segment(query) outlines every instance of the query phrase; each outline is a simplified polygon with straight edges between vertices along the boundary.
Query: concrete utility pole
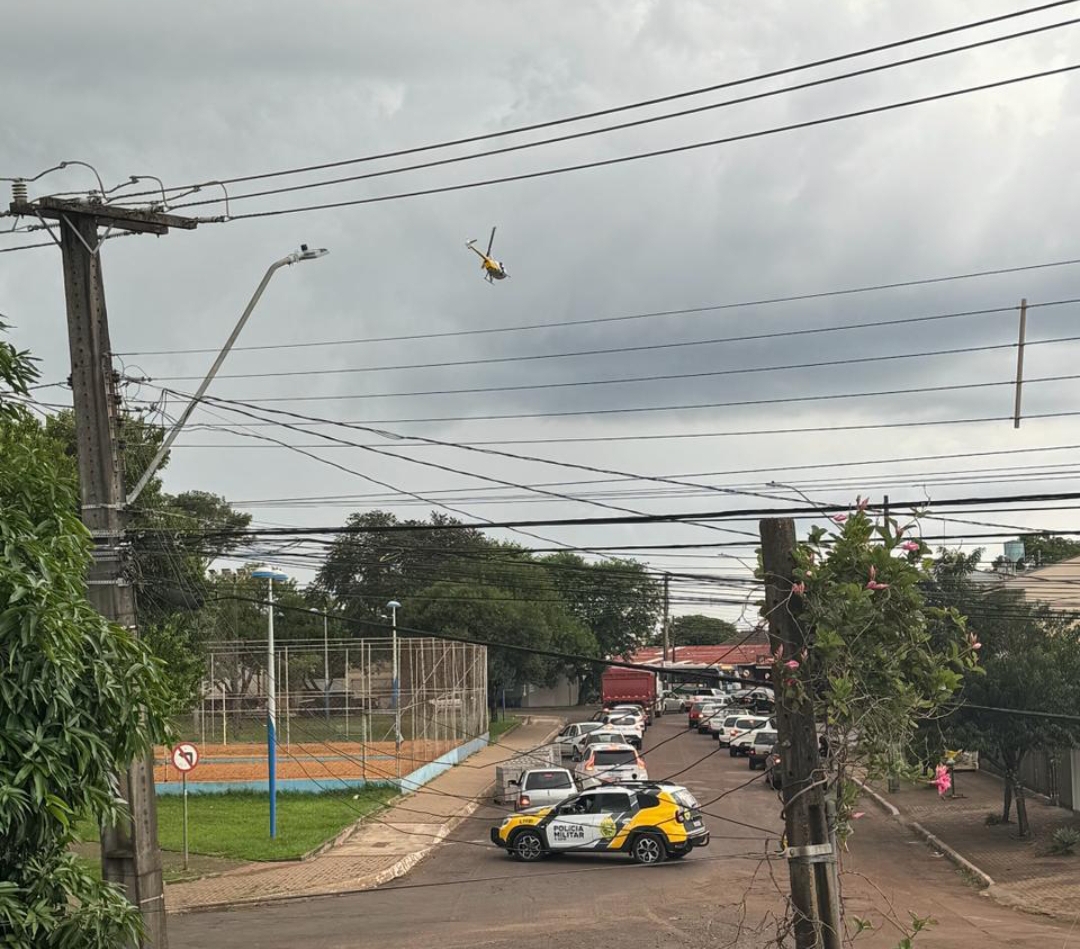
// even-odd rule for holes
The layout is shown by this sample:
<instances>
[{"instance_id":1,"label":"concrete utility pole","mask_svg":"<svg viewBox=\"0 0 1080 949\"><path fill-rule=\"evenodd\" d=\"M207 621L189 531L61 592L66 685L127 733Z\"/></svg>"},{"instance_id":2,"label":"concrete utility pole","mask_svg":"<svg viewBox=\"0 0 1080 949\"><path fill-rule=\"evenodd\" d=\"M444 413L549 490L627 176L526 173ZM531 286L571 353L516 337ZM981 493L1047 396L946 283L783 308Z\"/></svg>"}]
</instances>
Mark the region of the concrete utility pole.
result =
<instances>
[{"instance_id":1,"label":"concrete utility pole","mask_svg":"<svg viewBox=\"0 0 1080 949\"><path fill-rule=\"evenodd\" d=\"M86 202L46 198L29 203L23 190L9 208L15 214L58 222L59 237L48 231L62 251L82 513L82 519L96 542L88 580L88 599L105 618L136 633L133 590L125 574L123 475L118 450L118 406L104 293L98 228L165 234L170 227L194 228L197 222L166 214ZM103 879L121 885L130 901L140 909L145 929L143 946L167 949L166 921L159 846L152 756L146 756L118 777L119 792L126 802L132 819L115 828L101 828Z\"/></svg>"},{"instance_id":2,"label":"concrete utility pole","mask_svg":"<svg viewBox=\"0 0 1080 949\"><path fill-rule=\"evenodd\" d=\"M826 812L825 773L822 769L812 700L808 697L796 702L785 700L782 665L774 674L777 726L792 905L795 913L794 930L796 949L842 949L842 932L836 864L836 850L831 817ZM766 603L770 642L774 653L781 648L784 661L800 657L808 643L807 631L798 620L802 605L801 597L793 593L795 534L794 521L789 518L760 520Z\"/></svg>"}]
</instances>

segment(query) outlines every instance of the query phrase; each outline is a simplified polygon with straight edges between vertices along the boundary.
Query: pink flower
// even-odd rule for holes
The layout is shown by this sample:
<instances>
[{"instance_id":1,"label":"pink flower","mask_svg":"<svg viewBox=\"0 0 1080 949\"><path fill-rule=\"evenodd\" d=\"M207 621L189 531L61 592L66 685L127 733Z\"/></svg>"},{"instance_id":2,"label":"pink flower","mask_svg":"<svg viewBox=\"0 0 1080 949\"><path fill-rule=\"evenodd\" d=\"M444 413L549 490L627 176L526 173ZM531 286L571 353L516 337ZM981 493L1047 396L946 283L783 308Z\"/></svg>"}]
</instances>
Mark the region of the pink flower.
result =
<instances>
[{"instance_id":1,"label":"pink flower","mask_svg":"<svg viewBox=\"0 0 1080 949\"><path fill-rule=\"evenodd\" d=\"M793 671L798 669L800 667L800 663L794 659L786 661L785 666L786 668Z\"/></svg>"},{"instance_id":2,"label":"pink flower","mask_svg":"<svg viewBox=\"0 0 1080 949\"><path fill-rule=\"evenodd\" d=\"M843 524L848 518L848 514L835 514L830 517L831 520L838 524Z\"/></svg>"},{"instance_id":3,"label":"pink flower","mask_svg":"<svg viewBox=\"0 0 1080 949\"><path fill-rule=\"evenodd\" d=\"M943 764L939 764L935 770L935 777L932 783L937 789L940 796L942 796L952 787L952 781L947 766Z\"/></svg>"},{"instance_id":4,"label":"pink flower","mask_svg":"<svg viewBox=\"0 0 1080 949\"><path fill-rule=\"evenodd\" d=\"M857 497L856 505L859 512L863 512L867 509L870 500L868 496L865 500L861 495Z\"/></svg>"},{"instance_id":5,"label":"pink flower","mask_svg":"<svg viewBox=\"0 0 1080 949\"><path fill-rule=\"evenodd\" d=\"M776 661L780 661L783 656L783 644L779 644L773 652L773 656Z\"/></svg>"},{"instance_id":6,"label":"pink flower","mask_svg":"<svg viewBox=\"0 0 1080 949\"><path fill-rule=\"evenodd\" d=\"M977 651L982 648L982 644L978 640L977 635L974 631L968 632L968 641L971 649Z\"/></svg>"},{"instance_id":7,"label":"pink flower","mask_svg":"<svg viewBox=\"0 0 1080 949\"><path fill-rule=\"evenodd\" d=\"M805 594L806 590L806 586L804 582L793 583L791 590L792 594L797 595L801 595Z\"/></svg>"},{"instance_id":8,"label":"pink flower","mask_svg":"<svg viewBox=\"0 0 1080 949\"><path fill-rule=\"evenodd\" d=\"M792 687L797 684L797 680L793 678L789 677L784 679L785 686Z\"/></svg>"},{"instance_id":9,"label":"pink flower","mask_svg":"<svg viewBox=\"0 0 1080 949\"><path fill-rule=\"evenodd\" d=\"M884 590L889 588L889 584L885 583L881 583L876 580L877 573L875 565L871 565L869 569L869 580L865 588L873 591L880 590Z\"/></svg>"},{"instance_id":10,"label":"pink flower","mask_svg":"<svg viewBox=\"0 0 1080 949\"><path fill-rule=\"evenodd\" d=\"M898 526L896 530L896 536L898 540L904 533L906 528Z\"/></svg>"},{"instance_id":11,"label":"pink flower","mask_svg":"<svg viewBox=\"0 0 1080 949\"><path fill-rule=\"evenodd\" d=\"M901 544L902 549L910 553L917 552L920 550L920 545L918 542L909 540Z\"/></svg>"},{"instance_id":12,"label":"pink flower","mask_svg":"<svg viewBox=\"0 0 1080 949\"><path fill-rule=\"evenodd\" d=\"M856 820L860 819L865 816L865 812L856 812L851 815L852 819Z\"/></svg>"}]
</instances>

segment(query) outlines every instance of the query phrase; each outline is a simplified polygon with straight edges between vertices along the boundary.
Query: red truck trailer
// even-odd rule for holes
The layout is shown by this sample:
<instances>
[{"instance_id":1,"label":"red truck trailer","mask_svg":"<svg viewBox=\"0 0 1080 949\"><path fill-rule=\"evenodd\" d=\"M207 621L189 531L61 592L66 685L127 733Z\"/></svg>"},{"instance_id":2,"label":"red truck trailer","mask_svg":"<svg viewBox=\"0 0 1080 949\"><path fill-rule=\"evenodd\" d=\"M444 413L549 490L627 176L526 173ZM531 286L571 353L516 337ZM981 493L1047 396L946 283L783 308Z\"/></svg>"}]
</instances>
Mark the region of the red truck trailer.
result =
<instances>
[{"instance_id":1,"label":"red truck trailer","mask_svg":"<svg viewBox=\"0 0 1080 949\"><path fill-rule=\"evenodd\" d=\"M602 675L601 684L601 695L602 703L605 708L621 704L640 704L653 716L661 716L663 711L662 705L658 700L658 679L657 674L649 671L610 666Z\"/></svg>"}]
</instances>

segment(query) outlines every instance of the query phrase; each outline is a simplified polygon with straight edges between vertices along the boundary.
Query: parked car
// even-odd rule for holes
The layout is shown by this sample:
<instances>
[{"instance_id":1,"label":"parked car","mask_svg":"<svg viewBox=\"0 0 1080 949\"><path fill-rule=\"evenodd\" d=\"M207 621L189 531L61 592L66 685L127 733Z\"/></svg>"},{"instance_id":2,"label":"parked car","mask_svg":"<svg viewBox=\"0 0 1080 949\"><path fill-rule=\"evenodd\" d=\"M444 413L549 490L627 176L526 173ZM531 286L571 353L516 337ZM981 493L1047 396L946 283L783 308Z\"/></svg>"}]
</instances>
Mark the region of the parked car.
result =
<instances>
[{"instance_id":1,"label":"parked car","mask_svg":"<svg viewBox=\"0 0 1080 949\"><path fill-rule=\"evenodd\" d=\"M650 720L640 706L632 705L622 705L606 710L602 719L605 723L610 724L614 719L629 717L634 718L640 725L642 732L647 728Z\"/></svg>"},{"instance_id":2,"label":"parked car","mask_svg":"<svg viewBox=\"0 0 1080 949\"><path fill-rule=\"evenodd\" d=\"M638 749L642 748L644 726L642 720L636 716L627 715L612 718L605 727L605 730L618 733L624 741Z\"/></svg>"},{"instance_id":3,"label":"parked car","mask_svg":"<svg viewBox=\"0 0 1080 949\"><path fill-rule=\"evenodd\" d=\"M764 768L769 757L772 753L778 738L777 732L768 727L753 732L753 739L748 752L749 770L755 770L759 767Z\"/></svg>"},{"instance_id":4,"label":"parked car","mask_svg":"<svg viewBox=\"0 0 1080 949\"><path fill-rule=\"evenodd\" d=\"M735 713L728 710L728 714L723 718L721 726L716 731L715 736L722 747L727 747L729 740L728 730L733 728L740 718L744 717L743 713Z\"/></svg>"},{"instance_id":5,"label":"parked car","mask_svg":"<svg viewBox=\"0 0 1080 949\"><path fill-rule=\"evenodd\" d=\"M621 734L605 727L603 727L586 734L581 740L575 751L574 760L578 761L582 760L591 745L600 744L623 743L623 738Z\"/></svg>"},{"instance_id":6,"label":"parked car","mask_svg":"<svg viewBox=\"0 0 1080 949\"><path fill-rule=\"evenodd\" d=\"M768 724L769 720L766 716L756 716L741 713L729 715L725 722L724 727L719 734L718 738L722 747L729 747L740 736L748 732L753 731Z\"/></svg>"},{"instance_id":7,"label":"parked car","mask_svg":"<svg viewBox=\"0 0 1080 949\"><path fill-rule=\"evenodd\" d=\"M510 787L518 787L518 795L515 802L515 809L522 810L533 807L552 806L577 794L578 790L571 772L564 768L551 768L549 769L532 769L524 771L518 780L510 782Z\"/></svg>"},{"instance_id":8,"label":"parked car","mask_svg":"<svg viewBox=\"0 0 1080 949\"><path fill-rule=\"evenodd\" d=\"M688 728L696 728L699 721L702 708L706 700L695 700L688 710Z\"/></svg>"},{"instance_id":9,"label":"parked car","mask_svg":"<svg viewBox=\"0 0 1080 949\"><path fill-rule=\"evenodd\" d=\"M733 757L744 756L748 755L758 730L765 728L775 730L775 725L769 718L750 716L739 720L731 730L729 740L729 754Z\"/></svg>"},{"instance_id":10,"label":"parked car","mask_svg":"<svg viewBox=\"0 0 1080 949\"><path fill-rule=\"evenodd\" d=\"M644 706L639 703L625 703L612 707L609 711L612 713L629 713L639 716L643 721L645 728L652 724L653 716L651 708Z\"/></svg>"},{"instance_id":11,"label":"parked car","mask_svg":"<svg viewBox=\"0 0 1080 949\"><path fill-rule=\"evenodd\" d=\"M626 781L648 781L647 769L644 761L633 746L624 742L593 744L586 748L584 757L575 770L575 776L583 788L599 784L614 784Z\"/></svg>"},{"instance_id":12,"label":"parked car","mask_svg":"<svg viewBox=\"0 0 1080 949\"><path fill-rule=\"evenodd\" d=\"M531 862L550 854L580 851L629 854L637 863L648 865L660 863L666 858L681 858L696 848L709 845L709 833L703 822L697 801L686 788L668 783L645 783L631 787L606 787L585 791L553 807L537 808L509 816L489 831L492 842L519 860Z\"/></svg>"},{"instance_id":13,"label":"parked car","mask_svg":"<svg viewBox=\"0 0 1080 949\"><path fill-rule=\"evenodd\" d=\"M552 743L559 746L560 753L564 757L572 755L575 749L580 747L581 742L587 734L603 727L601 722L578 722L568 724L562 729Z\"/></svg>"},{"instance_id":14,"label":"parked car","mask_svg":"<svg viewBox=\"0 0 1080 949\"><path fill-rule=\"evenodd\" d=\"M722 720L725 716L727 711L725 705L719 702L710 700L702 704L699 714L697 729L700 734L709 734L712 726L718 719Z\"/></svg>"}]
</instances>

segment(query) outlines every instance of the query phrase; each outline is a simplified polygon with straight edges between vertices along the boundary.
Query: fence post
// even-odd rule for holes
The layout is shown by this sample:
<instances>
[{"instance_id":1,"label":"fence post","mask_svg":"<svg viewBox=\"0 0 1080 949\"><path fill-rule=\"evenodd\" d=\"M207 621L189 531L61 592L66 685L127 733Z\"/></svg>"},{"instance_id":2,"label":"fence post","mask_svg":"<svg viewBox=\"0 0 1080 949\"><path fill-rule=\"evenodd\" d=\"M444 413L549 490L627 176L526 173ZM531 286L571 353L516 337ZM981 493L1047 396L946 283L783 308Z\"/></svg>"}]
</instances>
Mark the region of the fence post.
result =
<instances>
[{"instance_id":1,"label":"fence post","mask_svg":"<svg viewBox=\"0 0 1080 949\"><path fill-rule=\"evenodd\" d=\"M349 650L346 646L344 658L345 680L344 700L345 726L345 734L347 740L349 737L349 714L350 682Z\"/></svg>"},{"instance_id":2,"label":"fence post","mask_svg":"<svg viewBox=\"0 0 1080 949\"><path fill-rule=\"evenodd\" d=\"M289 648L286 644L284 651L284 684L285 692L283 697L284 699L286 722L286 742L287 750L291 750L291 704L289 680Z\"/></svg>"}]
</instances>

